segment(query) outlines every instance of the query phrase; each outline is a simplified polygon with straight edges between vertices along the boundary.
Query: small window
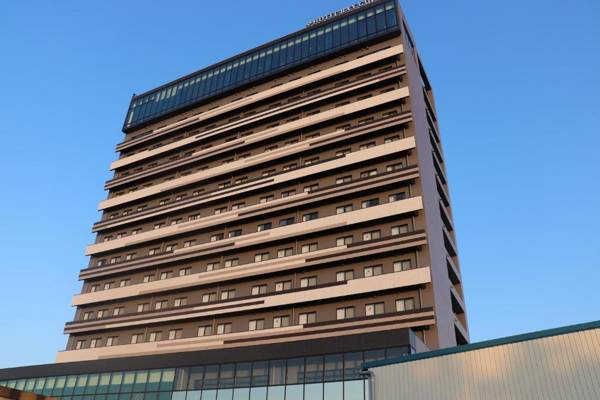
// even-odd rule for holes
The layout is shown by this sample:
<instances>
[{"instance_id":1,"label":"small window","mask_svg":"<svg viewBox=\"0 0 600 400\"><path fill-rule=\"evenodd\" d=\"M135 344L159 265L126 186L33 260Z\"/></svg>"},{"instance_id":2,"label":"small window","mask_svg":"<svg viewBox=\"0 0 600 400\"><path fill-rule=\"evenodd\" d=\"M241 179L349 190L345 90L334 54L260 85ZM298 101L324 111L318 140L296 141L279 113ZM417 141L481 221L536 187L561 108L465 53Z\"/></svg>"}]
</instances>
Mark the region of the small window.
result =
<instances>
[{"instance_id":1,"label":"small window","mask_svg":"<svg viewBox=\"0 0 600 400\"><path fill-rule=\"evenodd\" d=\"M318 212L309 212L311 213L307 213L302 216L302 221L305 222L313 220L318 219Z\"/></svg>"},{"instance_id":2,"label":"small window","mask_svg":"<svg viewBox=\"0 0 600 400\"><path fill-rule=\"evenodd\" d=\"M228 233L228 237L230 238L237 237L242 235L242 230L240 229L235 229L237 230L233 230Z\"/></svg>"},{"instance_id":3,"label":"small window","mask_svg":"<svg viewBox=\"0 0 600 400\"><path fill-rule=\"evenodd\" d=\"M94 348L99 347L101 340L102 339L96 338L90 340L90 348Z\"/></svg>"},{"instance_id":4,"label":"small window","mask_svg":"<svg viewBox=\"0 0 600 400\"><path fill-rule=\"evenodd\" d=\"M212 292L214 293L211 293L203 294L202 299L202 303L207 303L216 301L216 293Z\"/></svg>"},{"instance_id":5,"label":"small window","mask_svg":"<svg viewBox=\"0 0 600 400\"><path fill-rule=\"evenodd\" d=\"M362 208L367 208L380 205L379 204L379 200L378 198L374 198L372 199L366 200L361 203Z\"/></svg>"},{"instance_id":6,"label":"small window","mask_svg":"<svg viewBox=\"0 0 600 400\"><path fill-rule=\"evenodd\" d=\"M110 347L118 344L118 337L116 336L111 336L113 337L108 337L106 343L106 347Z\"/></svg>"},{"instance_id":7,"label":"small window","mask_svg":"<svg viewBox=\"0 0 600 400\"><path fill-rule=\"evenodd\" d=\"M160 301L156 301L154 309L156 310L160 310L164 309L168 307L168 300L164 300Z\"/></svg>"},{"instance_id":8,"label":"small window","mask_svg":"<svg viewBox=\"0 0 600 400\"><path fill-rule=\"evenodd\" d=\"M351 280L354 278L354 271L352 270L349 270L345 271L341 271L336 273L336 280L337 282L341 282Z\"/></svg>"},{"instance_id":9,"label":"small window","mask_svg":"<svg viewBox=\"0 0 600 400\"><path fill-rule=\"evenodd\" d=\"M292 282L291 280L288 280L284 281L276 282L275 287L275 291L277 292L289 290L292 288Z\"/></svg>"},{"instance_id":10,"label":"small window","mask_svg":"<svg viewBox=\"0 0 600 400\"><path fill-rule=\"evenodd\" d=\"M219 263L217 262L213 262L211 263L207 263L207 272L219 269Z\"/></svg>"},{"instance_id":11,"label":"small window","mask_svg":"<svg viewBox=\"0 0 600 400\"><path fill-rule=\"evenodd\" d=\"M415 306L415 303L414 298L404 298L406 299L402 299L396 300L396 311L400 312L414 310Z\"/></svg>"},{"instance_id":12,"label":"small window","mask_svg":"<svg viewBox=\"0 0 600 400\"><path fill-rule=\"evenodd\" d=\"M255 258L254 260L255 262L259 262L266 261L270 259L270 253L266 252L264 253L259 253L255 254Z\"/></svg>"},{"instance_id":13,"label":"small window","mask_svg":"<svg viewBox=\"0 0 600 400\"><path fill-rule=\"evenodd\" d=\"M294 190L289 190L281 193L281 197L284 198L292 196L296 194L296 191Z\"/></svg>"},{"instance_id":14,"label":"small window","mask_svg":"<svg viewBox=\"0 0 600 400\"><path fill-rule=\"evenodd\" d=\"M309 243L311 244L306 244L301 246L301 253L306 253L313 252L318 250L318 244L316 243Z\"/></svg>"},{"instance_id":15,"label":"small window","mask_svg":"<svg viewBox=\"0 0 600 400\"><path fill-rule=\"evenodd\" d=\"M359 150L364 150L375 146L375 142L370 142L368 143L362 144L359 146ZM361 121L359 121L359 124L364 123Z\"/></svg>"},{"instance_id":16,"label":"small window","mask_svg":"<svg viewBox=\"0 0 600 400\"><path fill-rule=\"evenodd\" d=\"M409 228L408 224L405 224L401 225L392 227L391 232L392 235L396 235L408 233L409 232Z\"/></svg>"},{"instance_id":17,"label":"small window","mask_svg":"<svg viewBox=\"0 0 600 400\"><path fill-rule=\"evenodd\" d=\"M368 177L377 175L378 172L377 169L371 169L373 170L364 171L360 173L360 178L366 178Z\"/></svg>"},{"instance_id":18,"label":"small window","mask_svg":"<svg viewBox=\"0 0 600 400\"><path fill-rule=\"evenodd\" d=\"M364 268L364 276L366 277L370 277L379 275L383 274L383 266L381 265L377 265L373 266L369 266Z\"/></svg>"},{"instance_id":19,"label":"small window","mask_svg":"<svg viewBox=\"0 0 600 400\"><path fill-rule=\"evenodd\" d=\"M150 332L149 336L148 337L148 342L153 342L160 341L162 337L162 332L158 331L154 331L156 332Z\"/></svg>"},{"instance_id":20,"label":"small window","mask_svg":"<svg viewBox=\"0 0 600 400\"><path fill-rule=\"evenodd\" d=\"M198 328L198 335L199 337L208 336L212 335L212 326L208 325L206 326L202 326Z\"/></svg>"},{"instance_id":21,"label":"small window","mask_svg":"<svg viewBox=\"0 0 600 400\"><path fill-rule=\"evenodd\" d=\"M217 233L219 234L215 234L211 235L210 240L210 242L214 242L218 241L223 240L224 236L224 234L222 233Z\"/></svg>"},{"instance_id":22,"label":"small window","mask_svg":"<svg viewBox=\"0 0 600 400\"><path fill-rule=\"evenodd\" d=\"M179 275L180 277L190 275L192 271L193 270L189 267L187 268L183 268L179 270Z\"/></svg>"},{"instance_id":23,"label":"small window","mask_svg":"<svg viewBox=\"0 0 600 400\"><path fill-rule=\"evenodd\" d=\"M169 340L173 340L180 339L183 337L183 330L181 329L171 329L169 332L169 337L168 335Z\"/></svg>"},{"instance_id":24,"label":"small window","mask_svg":"<svg viewBox=\"0 0 600 400\"><path fill-rule=\"evenodd\" d=\"M403 168L404 167L403 163L395 163L397 164L389 165L386 168L386 172L391 172L399 170Z\"/></svg>"},{"instance_id":25,"label":"small window","mask_svg":"<svg viewBox=\"0 0 600 400\"><path fill-rule=\"evenodd\" d=\"M239 265L239 258L234 258L226 260L225 260L224 264L225 268L227 268L234 267Z\"/></svg>"},{"instance_id":26,"label":"small window","mask_svg":"<svg viewBox=\"0 0 600 400\"><path fill-rule=\"evenodd\" d=\"M340 157L345 156L345 155L350 153L351 151L351 149L347 148L348 149L344 149L336 151L335 155L336 157Z\"/></svg>"},{"instance_id":27,"label":"small window","mask_svg":"<svg viewBox=\"0 0 600 400\"><path fill-rule=\"evenodd\" d=\"M173 306L176 307L181 307L187 305L187 298L185 297L181 297L183 298L175 298Z\"/></svg>"},{"instance_id":28,"label":"small window","mask_svg":"<svg viewBox=\"0 0 600 400\"><path fill-rule=\"evenodd\" d=\"M137 309L137 313L149 311L150 308L150 304L148 303L141 303L143 304L138 304Z\"/></svg>"},{"instance_id":29,"label":"small window","mask_svg":"<svg viewBox=\"0 0 600 400\"><path fill-rule=\"evenodd\" d=\"M347 205L339 206L336 208L336 214L340 214L349 212L353 211L353 206L350 204Z\"/></svg>"},{"instance_id":30,"label":"small window","mask_svg":"<svg viewBox=\"0 0 600 400\"><path fill-rule=\"evenodd\" d=\"M76 343L75 349L78 350L83 349L85 345L86 340L78 340Z\"/></svg>"},{"instance_id":31,"label":"small window","mask_svg":"<svg viewBox=\"0 0 600 400\"><path fill-rule=\"evenodd\" d=\"M317 278L316 276L312 276L312 277L301 278L300 281L300 286L301 288L312 287L317 285Z\"/></svg>"},{"instance_id":32,"label":"small window","mask_svg":"<svg viewBox=\"0 0 600 400\"><path fill-rule=\"evenodd\" d=\"M230 323L223 323L217 325L217 333L218 335L222 334L226 334L231 333L232 329L232 324Z\"/></svg>"},{"instance_id":33,"label":"small window","mask_svg":"<svg viewBox=\"0 0 600 400\"><path fill-rule=\"evenodd\" d=\"M294 254L293 248L289 247L291 248L279 249L277 254L278 258L286 257L291 256Z\"/></svg>"},{"instance_id":34,"label":"small window","mask_svg":"<svg viewBox=\"0 0 600 400\"><path fill-rule=\"evenodd\" d=\"M400 193L391 194L388 198L389 202L393 202L402 200L406 198L406 193L404 192L398 192Z\"/></svg>"},{"instance_id":35,"label":"small window","mask_svg":"<svg viewBox=\"0 0 600 400\"><path fill-rule=\"evenodd\" d=\"M251 320L249 321L249 325L248 327L249 331L261 330L264 329L264 319L254 319L256 320Z\"/></svg>"},{"instance_id":36,"label":"small window","mask_svg":"<svg viewBox=\"0 0 600 400\"><path fill-rule=\"evenodd\" d=\"M379 315L384 313L384 302L381 302L377 303L367 304L365 307L365 314L368 316Z\"/></svg>"},{"instance_id":37,"label":"small window","mask_svg":"<svg viewBox=\"0 0 600 400\"><path fill-rule=\"evenodd\" d=\"M228 207L219 207L221 208L216 208L214 211L214 215L218 215L224 213L228 211L227 208Z\"/></svg>"},{"instance_id":38,"label":"small window","mask_svg":"<svg viewBox=\"0 0 600 400\"><path fill-rule=\"evenodd\" d=\"M267 285L265 284L260 284L262 285L258 285L252 286L251 290L251 294L255 296L255 295L259 295L264 294L267 292Z\"/></svg>"},{"instance_id":39,"label":"small window","mask_svg":"<svg viewBox=\"0 0 600 400\"><path fill-rule=\"evenodd\" d=\"M266 203L274 200L274 195L268 195L259 198L259 204Z\"/></svg>"},{"instance_id":40,"label":"small window","mask_svg":"<svg viewBox=\"0 0 600 400\"><path fill-rule=\"evenodd\" d=\"M232 205L231 208L233 210L241 209L241 208L245 207L245 202L240 202L242 203L237 203Z\"/></svg>"},{"instance_id":41,"label":"small window","mask_svg":"<svg viewBox=\"0 0 600 400\"><path fill-rule=\"evenodd\" d=\"M312 185L306 186L303 188L303 192L308 193L318 190L319 186L318 184L314 184Z\"/></svg>"},{"instance_id":42,"label":"small window","mask_svg":"<svg viewBox=\"0 0 600 400\"><path fill-rule=\"evenodd\" d=\"M305 313L300 313L298 317L299 317L299 324L303 325L306 324L315 323L316 321L316 312L309 312Z\"/></svg>"},{"instance_id":43,"label":"small window","mask_svg":"<svg viewBox=\"0 0 600 400\"><path fill-rule=\"evenodd\" d=\"M363 240L363 241L367 241L379 239L381 237L381 233L380 230L374 230L376 231L364 232L362 236Z\"/></svg>"},{"instance_id":44,"label":"small window","mask_svg":"<svg viewBox=\"0 0 600 400\"><path fill-rule=\"evenodd\" d=\"M304 161L304 165L307 166L314 164L319 162L319 157L312 157L314 158L307 159Z\"/></svg>"},{"instance_id":45,"label":"small window","mask_svg":"<svg viewBox=\"0 0 600 400\"><path fill-rule=\"evenodd\" d=\"M337 320L341 320L345 319L354 318L355 314L355 307L351 306L347 307L345 307L337 308L336 312L336 316Z\"/></svg>"},{"instance_id":46,"label":"small window","mask_svg":"<svg viewBox=\"0 0 600 400\"><path fill-rule=\"evenodd\" d=\"M144 340L142 339L143 335L141 334L132 334L131 339L131 344L135 344L140 343Z\"/></svg>"},{"instance_id":47,"label":"small window","mask_svg":"<svg viewBox=\"0 0 600 400\"><path fill-rule=\"evenodd\" d=\"M145 275L143 278L143 283L147 283L153 281L154 281L155 276L153 275Z\"/></svg>"},{"instance_id":48,"label":"small window","mask_svg":"<svg viewBox=\"0 0 600 400\"><path fill-rule=\"evenodd\" d=\"M336 246L343 246L347 245L352 244L353 240L353 236L344 236L346 237L341 237L336 239Z\"/></svg>"},{"instance_id":49,"label":"small window","mask_svg":"<svg viewBox=\"0 0 600 400\"><path fill-rule=\"evenodd\" d=\"M163 280L172 278L173 274L173 272L171 271L165 271L160 274L160 280Z\"/></svg>"},{"instance_id":50,"label":"small window","mask_svg":"<svg viewBox=\"0 0 600 400\"><path fill-rule=\"evenodd\" d=\"M235 289L229 289L231 290L227 290L221 291L221 297L220 295L221 300L226 300L235 298Z\"/></svg>"},{"instance_id":51,"label":"small window","mask_svg":"<svg viewBox=\"0 0 600 400\"><path fill-rule=\"evenodd\" d=\"M287 316L278 316L273 318L273 328L275 328L286 327L290 325L290 317L286 315Z\"/></svg>"},{"instance_id":52,"label":"small window","mask_svg":"<svg viewBox=\"0 0 600 400\"><path fill-rule=\"evenodd\" d=\"M270 222L266 223L260 224L257 226L257 231L259 232L267 230L270 230L272 227L272 223Z\"/></svg>"},{"instance_id":53,"label":"small window","mask_svg":"<svg viewBox=\"0 0 600 400\"><path fill-rule=\"evenodd\" d=\"M404 271L408 270L412 268L412 263L410 259L405 259L407 260L403 260L397 261L393 263L394 271L397 272Z\"/></svg>"},{"instance_id":54,"label":"small window","mask_svg":"<svg viewBox=\"0 0 600 400\"><path fill-rule=\"evenodd\" d=\"M279 222L279 226L284 226L291 225L295 223L295 218L293 217L288 217L290 218L281 219Z\"/></svg>"},{"instance_id":55,"label":"small window","mask_svg":"<svg viewBox=\"0 0 600 400\"><path fill-rule=\"evenodd\" d=\"M347 183L352 181L352 176L350 175L346 176L344 176L342 177L336 178L336 184L340 184Z\"/></svg>"}]
</instances>

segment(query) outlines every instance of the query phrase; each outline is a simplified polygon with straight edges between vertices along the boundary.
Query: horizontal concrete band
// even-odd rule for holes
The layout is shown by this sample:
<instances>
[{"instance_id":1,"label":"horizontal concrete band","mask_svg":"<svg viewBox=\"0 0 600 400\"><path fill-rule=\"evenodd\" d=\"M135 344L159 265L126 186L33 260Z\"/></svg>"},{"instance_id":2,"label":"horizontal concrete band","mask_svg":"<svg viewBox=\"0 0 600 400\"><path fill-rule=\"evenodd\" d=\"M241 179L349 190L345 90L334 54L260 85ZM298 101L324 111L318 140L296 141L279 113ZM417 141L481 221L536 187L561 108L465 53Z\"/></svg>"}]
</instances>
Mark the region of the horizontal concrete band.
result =
<instances>
[{"instance_id":1,"label":"horizontal concrete band","mask_svg":"<svg viewBox=\"0 0 600 400\"><path fill-rule=\"evenodd\" d=\"M160 206L149 208L140 212L133 212L129 215L101 221L94 224L93 231L96 232L106 229L111 229L123 225L159 216L165 213L176 211L195 206L224 197L225 194L229 195L238 194L237 190L241 191L251 189L256 183L263 182L268 178L259 178L248 181L243 184L235 184L226 188L203 193L188 199ZM396 116L383 118L367 124L346 130L338 130L333 132L311 140L313 146L329 144L343 140L371 133L378 130L390 128L412 121L411 113L407 112ZM298 167L301 169L306 167Z\"/></svg>"},{"instance_id":2,"label":"horizontal concrete band","mask_svg":"<svg viewBox=\"0 0 600 400\"><path fill-rule=\"evenodd\" d=\"M238 224L249 218L255 218L268 213L286 210L292 207L297 207L319 201L334 199L360 191L365 191L398 182L418 178L418 171L416 167L392 174L372 177L377 179L364 180L350 184L342 185L322 191L312 192L301 192L284 198L280 198L269 202L247 206L243 208L203 217L195 220L167 226L109 241L89 245L86 249L86 255L93 255L130 246L137 245L150 241L181 234L211 228L230 223Z\"/></svg>"},{"instance_id":3,"label":"horizontal concrete band","mask_svg":"<svg viewBox=\"0 0 600 400\"><path fill-rule=\"evenodd\" d=\"M297 152L307 141L303 141L291 146L260 154L194 173L161 183L100 202L99 206L100 210L113 207L140 199L149 196L156 195L190 184L195 183L209 179L213 179L224 174L232 173L238 170L280 158ZM260 140L261 135L269 137L285 133L336 118L362 111L367 108L373 107L408 97L409 93L408 88L405 87L375 96L343 106L265 130L249 136L247 140Z\"/></svg>"},{"instance_id":4,"label":"horizontal concrete band","mask_svg":"<svg viewBox=\"0 0 600 400\"><path fill-rule=\"evenodd\" d=\"M407 313L397 313L389 315L376 316L365 319L343 321L334 321L310 325L296 325L287 327L200 337L157 342L148 342L90 349L63 351L58 353L56 361L58 363L104 359L108 358L191 351L231 348L283 342L298 341L341 336L398 329L423 327L435 325L435 314L430 308Z\"/></svg>"},{"instance_id":5,"label":"horizontal concrete band","mask_svg":"<svg viewBox=\"0 0 600 400\"><path fill-rule=\"evenodd\" d=\"M121 151L131 147L157 138L174 131L217 116L268 98L274 96L302 87L339 74L345 73L364 66L380 61L387 58L399 55L403 52L403 45L397 45L335 66L306 76L278 86L252 94L241 99L235 100L223 105L157 129L147 135L121 143L117 147L117 151ZM120 163L124 159L115 161L111 166L111 169L115 169L125 165ZM143 151L138 154L144 154Z\"/></svg>"},{"instance_id":6,"label":"horizontal concrete band","mask_svg":"<svg viewBox=\"0 0 600 400\"><path fill-rule=\"evenodd\" d=\"M213 157L234 151L242 149L255 142L247 139L252 137L250 135L244 137L235 139L206 149L200 149L195 151L188 156L171 161L164 162L152 168L136 173L112 179L106 182L105 189L112 189L123 185L132 183L138 180L147 178L160 173L165 173L172 169L179 168L192 163L197 163L209 157ZM399 77L405 73L405 67L399 67L369 77L357 82L353 82L347 85L332 89L290 105L281 106L249 117L243 120L248 120L245 124L257 122L262 119L270 118L283 113L315 103L323 101L329 98L336 97L347 92L355 91L390 79ZM239 129L243 124L238 121L234 126L227 129ZM219 136L226 135L227 131L222 131L209 136Z\"/></svg>"},{"instance_id":7,"label":"horizontal concrete band","mask_svg":"<svg viewBox=\"0 0 600 400\"><path fill-rule=\"evenodd\" d=\"M343 246L333 247L309 253L301 254L259 262L243 264L237 266L162 280L158 280L129 286L75 295L72 301L72 306L78 306L117 301L123 299L163 292L203 286L251 277L303 268L316 267L325 264L353 258L375 257L381 254L422 246L427 244L425 232L420 231L405 235L389 237L379 241L364 242L351 246Z\"/></svg>"},{"instance_id":8,"label":"horizontal concrete band","mask_svg":"<svg viewBox=\"0 0 600 400\"><path fill-rule=\"evenodd\" d=\"M113 317L103 320L82 321L70 324L65 327L65 333L71 334L128 327L151 324L155 324L223 315L233 312L240 312L255 311L321 301L333 300L338 298L378 292L426 284L431 282L431 275L429 266L405 271L391 273L370 277L354 279L338 285L290 292L265 296L254 296L243 299L230 301L223 303L217 307L213 304L201 304L183 309L177 308L155 311L142 315L136 313L128 315Z\"/></svg>"},{"instance_id":9,"label":"horizontal concrete band","mask_svg":"<svg viewBox=\"0 0 600 400\"><path fill-rule=\"evenodd\" d=\"M421 210L423 206L421 196L410 198L341 214L334 215L296 224L276 228L269 230L207 243L199 244L185 248L177 249L171 252L104 267L95 267L81 271L80 277L84 279L113 273L117 270L124 270L128 267L142 267L146 265L156 265L183 260L195 257L208 255L230 250L237 250L251 246L263 244L276 240L280 240L313 233L326 230L345 227Z\"/></svg>"}]
</instances>

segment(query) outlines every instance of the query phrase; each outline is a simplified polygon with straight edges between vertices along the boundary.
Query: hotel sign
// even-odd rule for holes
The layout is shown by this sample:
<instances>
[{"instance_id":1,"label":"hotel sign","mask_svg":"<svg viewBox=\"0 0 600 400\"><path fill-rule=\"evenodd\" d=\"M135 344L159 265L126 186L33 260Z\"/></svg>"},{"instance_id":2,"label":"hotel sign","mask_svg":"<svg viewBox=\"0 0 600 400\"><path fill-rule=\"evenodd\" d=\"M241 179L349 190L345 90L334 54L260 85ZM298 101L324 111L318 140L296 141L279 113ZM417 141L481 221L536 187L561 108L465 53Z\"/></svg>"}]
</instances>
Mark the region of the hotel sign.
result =
<instances>
[{"instance_id":1,"label":"hotel sign","mask_svg":"<svg viewBox=\"0 0 600 400\"><path fill-rule=\"evenodd\" d=\"M350 6L315 19L308 22L307 26L311 26L328 20L343 14L345 14L354 10L365 6L374 2L376 0L365 0Z\"/></svg>"}]
</instances>

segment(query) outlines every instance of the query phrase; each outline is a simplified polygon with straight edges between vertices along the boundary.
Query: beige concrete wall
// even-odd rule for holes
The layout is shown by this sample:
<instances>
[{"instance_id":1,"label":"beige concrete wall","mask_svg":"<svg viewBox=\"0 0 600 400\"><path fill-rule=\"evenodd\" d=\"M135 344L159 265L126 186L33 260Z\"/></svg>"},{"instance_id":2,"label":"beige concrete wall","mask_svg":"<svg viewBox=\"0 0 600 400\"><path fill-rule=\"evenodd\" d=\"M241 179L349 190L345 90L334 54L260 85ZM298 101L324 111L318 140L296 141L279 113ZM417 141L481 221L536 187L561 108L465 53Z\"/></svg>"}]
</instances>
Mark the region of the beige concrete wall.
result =
<instances>
[{"instance_id":1,"label":"beige concrete wall","mask_svg":"<svg viewBox=\"0 0 600 400\"><path fill-rule=\"evenodd\" d=\"M464 400L475 399L495 400L516 399L600 399L600 329L592 329L560 335L507 344L398 364L373 368L375 377L374 392L375 400L408 399Z\"/></svg>"}]
</instances>

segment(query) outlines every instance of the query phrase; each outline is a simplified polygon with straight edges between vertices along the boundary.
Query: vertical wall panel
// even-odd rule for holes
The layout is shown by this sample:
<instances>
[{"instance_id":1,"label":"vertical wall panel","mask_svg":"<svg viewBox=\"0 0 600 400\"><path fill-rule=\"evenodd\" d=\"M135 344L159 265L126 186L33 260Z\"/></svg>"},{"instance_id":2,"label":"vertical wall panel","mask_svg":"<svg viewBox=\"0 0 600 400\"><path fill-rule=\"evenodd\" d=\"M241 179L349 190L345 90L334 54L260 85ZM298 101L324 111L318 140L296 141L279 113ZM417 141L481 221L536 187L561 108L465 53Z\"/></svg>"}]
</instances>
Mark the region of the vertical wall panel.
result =
<instances>
[{"instance_id":1,"label":"vertical wall panel","mask_svg":"<svg viewBox=\"0 0 600 400\"><path fill-rule=\"evenodd\" d=\"M507 399L600 399L600 328L581 331L494 346L397 364L372 368L375 375L375 400L402 399L494 400Z\"/></svg>"}]
</instances>

